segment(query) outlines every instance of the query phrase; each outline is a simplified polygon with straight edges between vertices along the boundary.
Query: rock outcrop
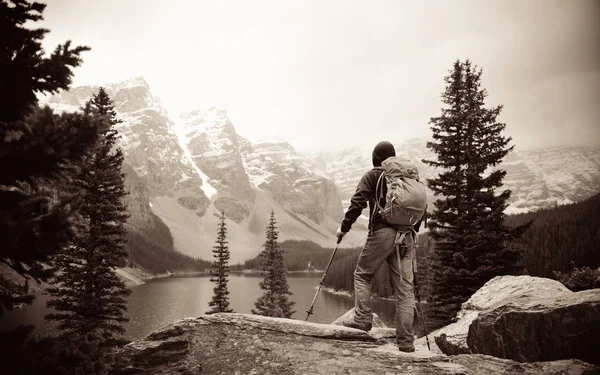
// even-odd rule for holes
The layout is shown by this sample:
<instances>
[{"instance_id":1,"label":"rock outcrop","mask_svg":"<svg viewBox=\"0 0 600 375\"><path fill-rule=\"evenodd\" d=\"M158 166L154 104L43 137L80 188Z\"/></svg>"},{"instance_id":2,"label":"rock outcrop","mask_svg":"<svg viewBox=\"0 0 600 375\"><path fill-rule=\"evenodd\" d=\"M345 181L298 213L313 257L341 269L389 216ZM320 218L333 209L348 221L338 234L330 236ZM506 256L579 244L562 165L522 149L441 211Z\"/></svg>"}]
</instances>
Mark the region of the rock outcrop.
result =
<instances>
[{"instance_id":1,"label":"rock outcrop","mask_svg":"<svg viewBox=\"0 0 600 375\"><path fill-rule=\"evenodd\" d=\"M541 297L537 295L521 296L498 307L480 314L470 325L467 342L473 352L522 361L544 361L571 358L576 358L588 362L600 364L600 289L593 289L576 292L567 292Z\"/></svg>"},{"instance_id":2,"label":"rock outcrop","mask_svg":"<svg viewBox=\"0 0 600 375\"><path fill-rule=\"evenodd\" d=\"M465 354L472 352L467 343L469 328L474 319L478 317L481 312L501 306L509 302L532 296L543 297L550 297L565 293L571 293L569 289L559 282L550 279L526 276L500 276L489 281L466 301L457 315L457 321L432 333L436 343L442 352L449 355Z\"/></svg>"},{"instance_id":3,"label":"rock outcrop","mask_svg":"<svg viewBox=\"0 0 600 375\"><path fill-rule=\"evenodd\" d=\"M398 351L392 339L378 338L364 332L346 327L303 322L289 319L271 318L241 314L216 314L184 319L152 333L141 340L132 342L118 351L116 374L328 374L433 374L438 375L477 374L481 375L518 374L530 375L545 374L577 375L594 373L598 368L578 360L568 360L539 363L523 363L481 355L462 355L450 357L418 347L416 353L403 353Z\"/></svg>"},{"instance_id":4,"label":"rock outcrop","mask_svg":"<svg viewBox=\"0 0 600 375\"><path fill-rule=\"evenodd\" d=\"M558 281L542 278L526 276L501 276L491 280L482 287L463 305L461 310L457 315L457 321L432 333L436 344L443 353L450 355L472 353L492 355L496 357L525 361L543 361L575 358L594 363L600 363L600 352L597 348L597 344L600 340L600 289L596 289L574 293Z\"/></svg>"},{"instance_id":5,"label":"rock outcrop","mask_svg":"<svg viewBox=\"0 0 600 375\"><path fill-rule=\"evenodd\" d=\"M150 194L146 182L143 178L139 177L133 168L130 164L124 163L122 170L127 176L125 180L125 188L128 193L123 199L123 201L130 215L127 221L128 225L136 227L144 227L151 223L152 219L152 216L150 204Z\"/></svg>"}]
</instances>

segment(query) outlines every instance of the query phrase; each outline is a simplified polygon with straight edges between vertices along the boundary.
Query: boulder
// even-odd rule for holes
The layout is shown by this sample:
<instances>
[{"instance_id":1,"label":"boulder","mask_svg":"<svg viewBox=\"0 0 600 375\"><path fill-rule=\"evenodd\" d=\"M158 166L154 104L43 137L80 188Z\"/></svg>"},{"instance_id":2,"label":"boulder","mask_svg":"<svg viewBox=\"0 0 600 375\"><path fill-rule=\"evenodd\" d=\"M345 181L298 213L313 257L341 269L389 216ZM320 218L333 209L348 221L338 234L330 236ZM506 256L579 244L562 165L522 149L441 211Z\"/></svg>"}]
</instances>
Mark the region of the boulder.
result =
<instances>
[{"instance_id":1,"label":"boulder","mask_svg":"<svg viewBox=\"0 0 600 375\"><path fill-rule=\"evenodd\" d=\"M470 324L479 316L481 312L501 306L511 301L515 302L533 297L540 298L573 293L558 281L544 278L525 276L498 276L489 281L466 301L457 315L457 321L432 333L436 344L442 352L448 355L467 354L472 352L467 343L467 338Z\"/></svg>"},{"instance_id":2,"label":"boulder","mask_svg":"<svg viewBox=\"0 0 600 375\"><path fill-rule=\"evenodd\" d=\"M522 361L544 361L571 358L577 358L587 362L600 364L600 288L578 292L558 293L554 295L530 296L505 303L501 306L482 313L471 323L468 333L467 342L473 352Z\"/></svg>"},{"instance_id":3,"label":"boulder","mask_svg":"<svg viewBox=\"0 0 600 375\"><path fill-rule=\"evenodd\" d=\"M525 375L544 374L563 374L576 375L589 374L600 369L579 360L569 360L540 363L523 363L481 355L461 355L452 358L417 347L416 353L403 353L398 351L393 339L377 339L367 333L346 327L242 314L214 314L181 320L152 333L119 349L113 374L320 374L397 374L401 373L441 375L473 374L492 375L517 373Z\"/></svg>"}]
</instances>

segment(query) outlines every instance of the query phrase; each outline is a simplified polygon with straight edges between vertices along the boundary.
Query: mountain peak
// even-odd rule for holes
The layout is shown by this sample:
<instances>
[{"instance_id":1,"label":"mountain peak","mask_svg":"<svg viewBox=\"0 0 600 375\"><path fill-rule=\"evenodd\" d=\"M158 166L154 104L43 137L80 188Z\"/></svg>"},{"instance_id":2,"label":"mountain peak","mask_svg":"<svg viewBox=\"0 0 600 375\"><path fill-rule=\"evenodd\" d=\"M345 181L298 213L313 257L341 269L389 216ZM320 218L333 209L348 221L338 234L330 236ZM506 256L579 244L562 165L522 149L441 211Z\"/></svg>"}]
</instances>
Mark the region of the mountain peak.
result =
<instances>
[{"instance_id":1,"label":"mountain peak","mask_svg":"<svg viewBox=\"0 0 600 375\"><path fill-rule=\"evenodd\" d=\"M196 132L200 131L211 132L224 132L232 135L235 134L235 130L225 110L217 107L211 107L207 110L194 110L178 115L181 120L181 126L185 127L188 132L192 131Z\"/></svg>"},{"instance_id":2,"label":"mountain peak","mask_svg":"<svg viewBox=\"0 0 600 375\"><path fill-rule=\"evenodd\" d=\"M262 150L262 152L267 152L265 151L270 150L273 152L285 152L289 154L296 154L296 150L294 148L290 143L283 139L279 138L270 138L268 139L264 138L254 142L254 148L258 150Z\"/></svg>"},{"instance_id":3,"label":"mountain peak","mask_svg":"<svg viewBox=\"0 0 600 375\"><path fill-rule=\"evenodd\" d=\"M142 86L148 89L149 89L149 86L147 82L143 76L136 76L138 77L133 77L119 82L109 83L105 85L116 91L116 90L121 89L132 88ZM99 85L102 86L104 85Z\"/></svg>"}]
</instances>

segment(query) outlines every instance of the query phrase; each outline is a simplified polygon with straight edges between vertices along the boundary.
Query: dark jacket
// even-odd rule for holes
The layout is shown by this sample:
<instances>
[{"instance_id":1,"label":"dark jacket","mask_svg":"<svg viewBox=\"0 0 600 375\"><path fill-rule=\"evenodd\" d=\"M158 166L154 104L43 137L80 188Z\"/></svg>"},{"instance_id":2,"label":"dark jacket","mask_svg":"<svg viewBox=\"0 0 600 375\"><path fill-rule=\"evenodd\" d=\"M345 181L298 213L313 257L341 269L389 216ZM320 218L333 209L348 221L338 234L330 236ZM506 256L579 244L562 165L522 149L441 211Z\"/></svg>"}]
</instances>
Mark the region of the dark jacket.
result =
<instances>
[{"instance_id":1,"label":"dark jacket","mask_svg":"<svg viewBox=\"0 0 600 375\"><path fill-rule=\"evenodd\" d=\"M375 191L377 182L383 171L382 167L375 167L363 175L359 182L355 193L351 199L349 207L345 214L345 218L342 222L341 227L341 232L348 232L353 224L361 214L363 210L369 206L369 229L375 231L383 227L388 226L379 213L375 204ZM380 201L381 207L385 206L385 193L387 189L383 183L383 197Z\"/></svg>"}]
</instances>

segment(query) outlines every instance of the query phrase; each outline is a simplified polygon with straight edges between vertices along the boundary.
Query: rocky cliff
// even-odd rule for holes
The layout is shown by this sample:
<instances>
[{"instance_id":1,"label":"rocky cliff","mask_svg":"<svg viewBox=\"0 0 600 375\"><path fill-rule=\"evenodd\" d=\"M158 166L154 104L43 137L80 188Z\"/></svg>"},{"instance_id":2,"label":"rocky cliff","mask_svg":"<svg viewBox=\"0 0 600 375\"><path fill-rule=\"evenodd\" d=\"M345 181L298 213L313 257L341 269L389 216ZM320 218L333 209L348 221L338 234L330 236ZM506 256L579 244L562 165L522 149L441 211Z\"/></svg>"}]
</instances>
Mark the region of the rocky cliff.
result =
<instances>
[{"instance_id":1,"label":"rocky cliff","mask_svg":"<svg viewBox=\"0 0 600 375\"><path fill-rule=\"evenodd\" d=\"M180 146L170 118L159 99L152 94L146 81L140 77L119 83L105 85L107 92L114 101L116 111L123 122L116 127L119 132L120 138L118 144L123 150L126 156L126 161L137 174L141 178L145 180L151 197L166 195L172 196L177 198L188 195L196 197L205 197L204 192L201 188L204 182L195 172ZM99 86L83 86L73 88L68 91L64 91L50 98L47 103L57 110L66 111L75 111L82 107L98 90Z\"/></svg>"},{"instance_id":2,"label":"rocky cliff","mask_svg":"<svg viewBox=\"0 0 600 375\"><path fill-rule=\"evenodd\" d=\"M105 86L123 123L117 126L120 135L119 146L124 150L127 187L131 194L126 200L132 215L129 223L135 226L149 221L148 213L151 211L159 216L173 234L175 249L189 255L211 260L219 213L224 210L228 220L228 240L230 244L232 262L238 262L255 256L261 249L270 211L274 210L280 232L280 239L309 239L326 246L335 241L334 233L343 212L338 189L332 181L311 171L306 162L289 144L280 142L253 144L238 134L224 110L213 107L205 111L195 110L176 117L169 115L142 77ZM76 111L97 92L98 86L77 87L49 98L46 102L58 111ZM359 233L346 238L345 245L356 246L363 241Z\"/></svg>"}]
</instances>

